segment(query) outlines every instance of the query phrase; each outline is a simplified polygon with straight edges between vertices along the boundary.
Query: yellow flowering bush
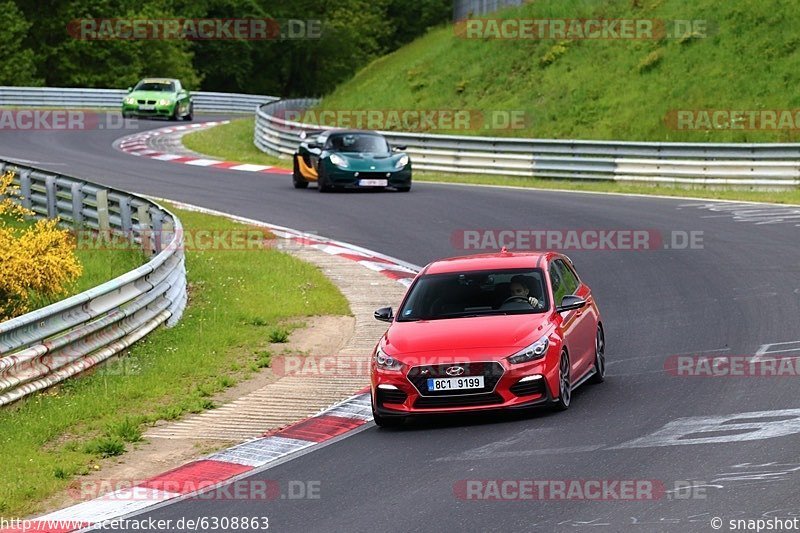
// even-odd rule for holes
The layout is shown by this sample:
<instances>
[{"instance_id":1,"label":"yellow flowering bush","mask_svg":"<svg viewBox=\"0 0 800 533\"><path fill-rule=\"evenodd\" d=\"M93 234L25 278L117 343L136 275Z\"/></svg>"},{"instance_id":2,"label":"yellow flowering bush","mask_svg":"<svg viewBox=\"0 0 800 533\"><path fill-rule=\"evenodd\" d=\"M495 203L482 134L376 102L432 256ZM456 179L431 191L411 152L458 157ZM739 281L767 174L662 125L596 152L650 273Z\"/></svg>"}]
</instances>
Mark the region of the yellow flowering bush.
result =
<instances>
[{"instance_id":1,"label":"yellow flowering bush","mask_svg":"<svg viewBox=\"0 0 800 533\"><path fill-rule=\"evenodd\" d=\"M24 216L34 214L13 200L20 195L18 189L12 184L13 172L0 176L0 322L29 311L31 297L35 295L48 298L66 293L68 285L76 280L82 273L82 267L74 253L75 247L73 238L68 230L58 229L58 220L38 220L36 224L19 229L8 224L8 219L21 221Z\"/></svg>"}]
</instances>

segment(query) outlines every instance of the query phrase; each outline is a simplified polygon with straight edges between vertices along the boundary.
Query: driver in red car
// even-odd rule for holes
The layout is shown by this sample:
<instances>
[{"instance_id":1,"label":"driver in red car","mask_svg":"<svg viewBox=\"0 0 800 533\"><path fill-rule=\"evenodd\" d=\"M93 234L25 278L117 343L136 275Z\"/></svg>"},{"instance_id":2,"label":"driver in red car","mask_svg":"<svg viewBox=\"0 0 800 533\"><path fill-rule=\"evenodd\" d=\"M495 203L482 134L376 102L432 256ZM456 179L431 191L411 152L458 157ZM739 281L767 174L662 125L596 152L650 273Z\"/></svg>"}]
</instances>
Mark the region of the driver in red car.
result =
<instances>
[{"instance_id":1,"label":"driver in red car","mask_svg":"<svg viewBox=\"0 0 800 533\"><path fill-rule=\"evenodd\" d=\"M509 287L510 293L510 298L518 297L522 298L526 298L532 307L536 308L540 302L535 296L529 296L530 290L525 282L524 277L520 275L512 277Z\"/></svg>"}]
</instances>

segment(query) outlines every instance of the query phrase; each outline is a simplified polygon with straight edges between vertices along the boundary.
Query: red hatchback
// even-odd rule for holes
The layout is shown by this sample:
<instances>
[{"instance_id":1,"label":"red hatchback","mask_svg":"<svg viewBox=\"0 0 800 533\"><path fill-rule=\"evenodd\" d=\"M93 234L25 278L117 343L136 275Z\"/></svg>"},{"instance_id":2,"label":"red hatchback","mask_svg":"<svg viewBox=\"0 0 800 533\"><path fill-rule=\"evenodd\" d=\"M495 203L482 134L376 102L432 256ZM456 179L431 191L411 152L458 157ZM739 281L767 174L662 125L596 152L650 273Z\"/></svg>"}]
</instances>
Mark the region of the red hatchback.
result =
<instances>
[{"instance_id":1,"label":"red hatchback","mask_svg":"<svg viewBox=\"0 0 800 533\"><path fill-rule=\"evenodd\" d=\"M446 259L430 263L414 279L396 315L390 307L377 310L374 318L392 323L374 350L371 365L371 389L374 420L378 426L396 425L412 415L523 408L548 404L561 411L569 407L572 391L587 380L603 382L605 372L605 340L600 314L589 287L581 281L568 257L554 252L530 253L504 252Z\"/></svg>"}]
</instances>

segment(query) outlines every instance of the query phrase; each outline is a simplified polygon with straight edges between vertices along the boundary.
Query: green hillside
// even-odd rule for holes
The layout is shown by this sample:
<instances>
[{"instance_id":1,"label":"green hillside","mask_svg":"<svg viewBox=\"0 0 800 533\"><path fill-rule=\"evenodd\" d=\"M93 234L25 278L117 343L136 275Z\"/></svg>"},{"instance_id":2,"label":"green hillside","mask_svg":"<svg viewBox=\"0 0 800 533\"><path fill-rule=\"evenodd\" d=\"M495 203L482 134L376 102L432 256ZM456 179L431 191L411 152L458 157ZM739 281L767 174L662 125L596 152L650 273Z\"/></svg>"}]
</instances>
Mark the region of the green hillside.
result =
<instances>
[{"instance_id":1,"label":"green hillside","mask_svg":"<svg viewBox=\"0 0 800 533\"><path fill-rule=\"evenodd\" d=\"M757 121L764 116L756 114L755 130L723 128L679 129L664 118L678 110L740 110L744 111L800 109L800 11L795 0L738 0L734 2L669 0L537 0L533 3L501 13L502 18L549 19L622 19L701 20L707 24L707 36L700 34L648 39L515 39L463 38L451 27L436 29L390 55L375 61L323 99L322 107L331 110L476 110L489 117L496 110L522 110L529 121L524 128L500 130L479 128L438 131L442 133L553 138L653 140L668 141L797 141L800 136L800 113L778 115L777 128L766 129ZM699 122L703 115L691 115Z\"/></svg>"}]
</instances>

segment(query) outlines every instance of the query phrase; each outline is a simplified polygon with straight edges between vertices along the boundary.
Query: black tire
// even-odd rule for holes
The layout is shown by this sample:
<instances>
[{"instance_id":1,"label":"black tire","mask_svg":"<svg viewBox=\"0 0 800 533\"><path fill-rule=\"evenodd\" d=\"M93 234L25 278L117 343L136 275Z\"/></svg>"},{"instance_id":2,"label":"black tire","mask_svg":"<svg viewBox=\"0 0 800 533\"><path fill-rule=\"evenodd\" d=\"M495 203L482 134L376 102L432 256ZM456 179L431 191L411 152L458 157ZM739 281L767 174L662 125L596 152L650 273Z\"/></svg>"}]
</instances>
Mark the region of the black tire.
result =
<instances>
[{"instance_id":1,"label":"black tire","mask_svg":"<svg viewBox=\"0 0 800 533\"><path fill-rule=\"evenodd\" d=\"M394 428L399 427L403 425L405 421L405 417L399 416L383 416L378 414L375 409L373 404L372 409L373 419L376 425L377 426L383 428Z\"/></svg>"},{"instance_id":2,"label":"black tire","mask_svg":"<svg viewBox=\"0 0 800 533\"><path fill-rule=\"evenodd\" d=\"M322 193L331 192L335 189L329 182L322 169L322 164L318 171L318 191Z\"/></svg>"},{"instance_id":3,"label":"black tire","mask_svg":"<svg viewBox=\"0 0 800 533\"><path fill-rule=\"evenodd\" d=\"M308 186L308 182L304 179L300 173L298 164L297 160L297 156L293 156L293 173L292 175L294 188L299 189L306 189Z\"/></svg>"},{"instance_id":4,"label":"black tire","mask_svg":"<svg viewBox=\"0 0 800 533\"><path fill-rule=\"evenodd\" d=\"M595 374L589 379L590 383L596 384L603 383L605 379L606 364L605 357L605 340L602 325L598 324L598 328L596 338L595 371Z\"/></svg>"},{"instance_id":5,"label":"black tire","mask_svg":"<svg viewBox=\"0 0 800 533\"><path fill-rule=\"evenodd\" d=\"M169 118L170 121L176 121L180 120L179 114L179 107L178 103L176 103L172 113Z\"/></svg>"},{"instance_id":6,"label":"black tire","mask_svg":"<svg viewBox=\"0 0 800 533\"><path fill-rule=\"evenodd\" d=\"M554 405L554 409L558 411L564 411L568 409L570 405L572 392L571 388L570 369L570 365L568 353L564 350L561 355L559 363L559 395Z\"/></svg>"},{"instance_id":7,"label":"black tire","mask_svg":"<svg viewBox=\"0 0 800 533\"><path fill-rule=\"evenodd\" d=\"M187 115L183 118L187 121L192 121L193 119L193 103L190 102L189 109Z\"/></svg>"}]
</instances>

